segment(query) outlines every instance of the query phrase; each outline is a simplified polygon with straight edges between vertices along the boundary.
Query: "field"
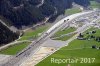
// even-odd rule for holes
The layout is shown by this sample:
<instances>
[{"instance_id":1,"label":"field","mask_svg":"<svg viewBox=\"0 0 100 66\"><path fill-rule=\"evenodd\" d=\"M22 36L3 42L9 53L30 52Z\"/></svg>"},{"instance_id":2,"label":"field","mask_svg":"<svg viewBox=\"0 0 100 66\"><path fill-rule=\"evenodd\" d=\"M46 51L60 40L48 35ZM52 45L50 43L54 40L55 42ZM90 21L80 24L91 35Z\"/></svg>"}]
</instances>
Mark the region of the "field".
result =
<instances>
[{"instance_id":1,"label":"field","mask_svg":"<svg viewBox=\"0 0 100 66\"><path fill-rule=\"evenodd\" d=\"M29 40L27 41L32 40L33 40L39 37L50 25L51 24L46 24L48 25L42 25L34 29L30 29L26 31L25 31L24 35L17 41ZM15 55L26 47L31 43L29 42L25 42L21 43L17 43L14 45L13 45L1 50L0 53L1 54L11 55Z\"/></svg>"},{"instance_id":2,"label":"field","mask_svg":"<svg viewBox=\"0 0 100 66\"><path fill-rule=\"evenodd\" d=\"M73 8L65 10L65 14L70 15L81 12L82 11L78 8Z\"/></svg>"},{"instance_id":3,"label":"field","mask_svg":"<svg viewBox=\"0 0 100 66\"><path fill-rule=\"evenodd\" d=\"M93 8L100 8L100 3L98 3L94 1L90 1L91 5L89 5Z\"/></svg>"},{"instance_id":4,"label":"field","mask_svg":"<svg viewBox=\"0 0 100 66\"><path fill-rule=\"evenodd\" d=\"M29 42L24 42L26 43L22 43L10 46L7 48L1 50L0 53L1 54L11 55L15 55L26 47L31 43Z\"/></svg>"},{"instance_id":5,"label":"field","mask_svg":"<svg viewBox=\"0 0 100 66\"><path fill-rule=\"evenodd\" d=\"M98 49L94 48L96 49L90 48L94 45L96 45L96 47L100 47L100 42L98 42L94 40L79 40L77 39L73 41L67 46L62 48L47 58L42 61L38 64L35 66L68 66L68 64L71 64L69 66L100 66L100 49ZM61 63L59 64L55 63L51 63L51 58L60 59L69 59L67 58L73 59L78 58L76 59L85 58L91 58L91 61L90 59L91 62L87 62L79 63L82 61L80 60L76 63ZM97 31L95 35L98 36L96 35L100 36L100 29L98 30ZM92 58L95 58L94 62L92 63Z\"/></svg>"},{"instance_id":6,"label":"field","mask_svg":"<svg viewBox=\"0 0 100 66\"><path fill-rule=\"evenodd\" d=\"M55 39L53 40L60 40L65 41L69 39L75 35L75 33L67 36L66 36Z\"/></svg>"},{"instance_id":7,"label":"field","mask_svg":"<svg viewBox=\"0 0 100 66\"><path fill-rule=\"evenodd\" d=\"M67 34L76 30L74 27L69 27L71 28L66 28L65 30L61 30L55 33L53 37L58 37L62 35ZM73 33L72 35L70 35L62 37L55 39L56 40L63 40L64 41L68 39L74 35Z\"/></svg>"},{"instance_id":8,"label":"field","mask_svg":"<svg viewBox=\"0 0 100 66\"><path fill-rule=\"evenodd\" d=\"M46 30L48 27L48 25L42 25L44 26L40 26L35 29L31 29L25 32L23 36L22 35L21 39L18 40L26 40L35 39L40 36L42 32Z\"/></svg>"}]
</instances>

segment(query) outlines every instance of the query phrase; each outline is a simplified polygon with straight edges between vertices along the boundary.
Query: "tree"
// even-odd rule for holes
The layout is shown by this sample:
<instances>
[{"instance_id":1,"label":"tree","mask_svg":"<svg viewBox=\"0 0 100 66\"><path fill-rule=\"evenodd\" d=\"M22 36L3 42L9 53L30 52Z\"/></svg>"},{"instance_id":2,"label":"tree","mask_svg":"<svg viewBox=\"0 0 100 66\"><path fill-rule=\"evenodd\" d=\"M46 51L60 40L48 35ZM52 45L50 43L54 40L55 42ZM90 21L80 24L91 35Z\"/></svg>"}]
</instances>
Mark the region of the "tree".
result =
<instances>
[{"instance_id":1,"label":"tree","mask_svg":"<svg viewBox=\"0 0 100 66\"><path fill-rule=\"evenodd\" d=\"M97 32L95 31L94 29L92 32L93 34Z\"/></svg>"},{"instance_id":2,"label":"tree","mask_svg":"<svg viewBox=\"0 0 100 66\"><path fill-rule=\"evenodd\" d=\"M83 38L85 36L80 33L79 36L81 38Z\"/></svg>"},{"instance_id":3,"label":"tree","mask_svg":"<svg viewBox=\"0 0 100 66\"><path fill-rule=\"evenodd\" d=\"M100 37L96 37L96 41L100 42Z\"/></svg>"},{"instance_id":4,"label":"tree","mask_svg":"<svg viewBox=\"0 0 100 66\"><path fill-rule=\"evenodd\" d=\"M95 49L96 47L96 45L93 45L92 48Z\"/></svg>"}]
</instances>

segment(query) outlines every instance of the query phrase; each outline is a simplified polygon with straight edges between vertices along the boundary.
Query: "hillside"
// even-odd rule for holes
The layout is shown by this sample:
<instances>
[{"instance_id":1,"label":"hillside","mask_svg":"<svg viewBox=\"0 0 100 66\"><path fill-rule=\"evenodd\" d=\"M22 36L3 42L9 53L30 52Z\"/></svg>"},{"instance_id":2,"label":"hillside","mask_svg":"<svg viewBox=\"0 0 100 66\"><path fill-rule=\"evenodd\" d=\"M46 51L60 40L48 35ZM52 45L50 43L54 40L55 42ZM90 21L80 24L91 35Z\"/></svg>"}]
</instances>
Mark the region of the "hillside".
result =
<instances>
[{"instance_id":1,"label":"hillside","mask_svg":"<svg viewBox=\"0 0 100 66\"><path fill-rule=\"evenodd\" d=\"M89 1L90 0L0 0L0 20L4 21L7 25L11 25L17 27L17 28L21 28L23 26L29 26L35 24L44 20L45 20L46 17L50 17L50 20L48 21L53 22L52 20L55 20L57 16L62 15L60 14L64 14L65 10L72 7L72 3L74 2L85 7L86 7L90 4ZM18 38L18 35L15 33L11 31L5 26L0 22L0 45L2 44L6 44L13 41Z\"/></svg>"},{"instance_id":2,"label":"hillside","mask_svg":"<svg viewBox=\"0 0 100 66\"><path fill-rule=\"evenodd\" d=\"M0 22L0 45L3 45L13 41L18 38L18 35L15 33L11 31L5 26Z\"/></svg>"},{"instance_id":3,"label":"hillside","mask_svg":"<svg viewBox=\"0 0 100 66\"><path fill-rule=\"evenodd\" d=\"M8 23L10 20L10 23L18 28L22 27L23 25L27 26L30 25L35 24L44 20L45 20L45 17L47 17L51 16L51 20L54 19L59 15L64 13L65 9L71 8L72 6L72 2L74 2L80 5L85 6L85 7L89 5L89 0L0 0L0 16L1 16L8 20Z\"/></svg>"}]
</instances>

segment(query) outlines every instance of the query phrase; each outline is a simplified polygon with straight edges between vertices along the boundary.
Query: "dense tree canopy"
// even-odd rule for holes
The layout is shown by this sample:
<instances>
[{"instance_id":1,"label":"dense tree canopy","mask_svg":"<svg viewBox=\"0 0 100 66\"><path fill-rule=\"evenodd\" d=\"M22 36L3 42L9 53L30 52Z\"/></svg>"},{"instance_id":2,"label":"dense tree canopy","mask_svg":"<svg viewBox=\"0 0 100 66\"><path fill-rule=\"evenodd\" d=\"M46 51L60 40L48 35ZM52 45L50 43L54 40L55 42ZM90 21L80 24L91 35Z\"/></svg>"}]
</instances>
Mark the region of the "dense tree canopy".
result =
<instances>
[{"instance_id":1,"label":"dense tree canopy","mask_svg":"<svg viewBox=\"0 0 100 66\"><path fill-rule=\"evenodd\" d=\"M9 43L9 42L13 41L18 38L18 35L15 33L11 31L5 26L0 22L0 45Z\"/></svg>"},{"instance_id":2,"label":"dense tree canopy","mask_svg":"<svg viewBox=\"0 0 100 66\"><path fill-rule=\"evenodd\" d=\"M60 14L63 14L65 10L66 9L72 7L72 2L76 2L76 3L86 7L87 6L89 5L89 0L43 0L43 3L42 0L0 0L0 15L4 17L10 21L11 21L13 25L17 27L21 27L23 25L27 25L25 26L35 23L37 23L45 19L45 17L47 17L53 15L53 16L51 18ZM57 13L58 14L52 15L56 12L55 11L57 11ZM41 6L37 7L37 6L41 4Z\"/></svg>"}]
</instances>

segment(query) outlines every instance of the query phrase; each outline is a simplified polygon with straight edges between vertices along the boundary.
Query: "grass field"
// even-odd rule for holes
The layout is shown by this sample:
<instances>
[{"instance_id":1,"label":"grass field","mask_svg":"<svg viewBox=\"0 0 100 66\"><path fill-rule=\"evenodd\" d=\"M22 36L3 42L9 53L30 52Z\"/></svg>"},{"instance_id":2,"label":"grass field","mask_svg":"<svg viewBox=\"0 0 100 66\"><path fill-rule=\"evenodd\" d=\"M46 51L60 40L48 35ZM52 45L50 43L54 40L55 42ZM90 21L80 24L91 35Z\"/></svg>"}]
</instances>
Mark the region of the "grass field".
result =
<instances>
[{"instance_id":1,"label":"grass field","mask_svg":"<svg viewBox=\"0 0 100 66\"><path fill-rule=\"evenodd\" d=\"M0 52L0 54L13 55L15 55L26 47L31 43L29 42L24 42L26 43L22 43L14 45L13 45L5 49L2 49Z\"/></svg>"},{"instance_id":2,"label":"grass field","mask_svg":"<svg viewBox=\"0 0 100 66\"><path fill-rule=\"evenodd\" d=\"M100 8L100 3L98 3L95 1L90 1L91 5L89 5L93 8Z\"/></svg>"},{"instance_id":3,"label":"grass field","mask_svg":"<svg viewBox=\"0 0 100 66\"><path fill-rule=\"evenodd\" d=\"M38 27L34 29L30 29L25 32L23 36L19 39L19 41L28 40L34 39L38 38L41 34L43 32L51 25L49 24L45 25L43 25ZM1 54L11 55L15 55L26 47L31 43L29 42L23 42L25 43L21 43L13 45L1 50L0 53Z\"/></svg>"},{"instance_id":4,"label":"grass field","mask_svg":"<svg viewBox=\"0 0 100 66\"><path fill-rule=\"evenodd\" d=\"M95 28L91 28L89 29L83 33L85 38L86 37L90 34L87 34L85 33L89 33L94 30L97 32L95 34L91 34L92 35L96 37L100 36L100 32L99 34L100 30L100 29Z\"/></svg>"},{"instance_id":5,"label":"grass field","mask_svg":"<svg viewBox=\"0 0 100 66\"><path fill-rule=\"evenodd\" d=\"M78 8L73 8L65 10L65 14L70 15L81 12L82 11Z\"/></svg>"},{"instance_id":6,"label":"grass field","mask_svg":"<svg viewBox=\"0 0 100 66\"><path fill-rule=\"evenodd\" d=\"M67 36L66 36L55 39L53 40L60 40L65 41L69 39L75 35L76 34L72 34Z\"/></svg>"},{"instance_id":7,"label":"grass field","mask_svg":"<svg viewBox=\"0 0 100 66\"><path fill-rule=\"evenodd\" d=\"M98 49L94 49L90 48L94 45L97 45L95 46L100 47L100 42L97 42L93 40L87 41L89 40L77 40L77 39L73 41L67 46L62 48L47 58L42 61L38 64L35 66L68 66L68 64L70 64L70 66L100 66L100 50ZM73 59L78 58L76 59L85 58L95 58L95 60L93 63L84 63L86 62L83 63L79 63L82 61L80 60L76 63L71 63L73 64L70 63L63 63L59 64L55 63L51 63L51 58L60 59L67 59L68 58ZM96 35L99 35L100 37L100 28L98 31L97 29ZM90 61L92 62L92 60Z\"/></svg>"},{"instance_id":8,"label":"grass field","mask_svg":"<svg viewBox=\"0 0 100 66\"><path fill-rule=\"evenodd\" d=\"M48 25L43 25L45 26L41 26L35 29L31 29L25 32L23 36L22 35L21 39L18 40L26 40L35 39L40 36L38 35L40 34L48 28Z\"/></svg>"},{"instance_id":9,"label":"grass field","mask_svg":"<svg viewBox=\"0 0 100 66\"><path fill-rule=\"evenodd\" d=\"M72 27L68 28L64 29L66 30L61 30L55 33L53 37L58 37L62 35L67 34L76 30L76 28ZM64 41L68 39L74 35L74 34L66 36L60 38L54 39L57 40L63 40Z\"/></svg>"}]
</instances>

